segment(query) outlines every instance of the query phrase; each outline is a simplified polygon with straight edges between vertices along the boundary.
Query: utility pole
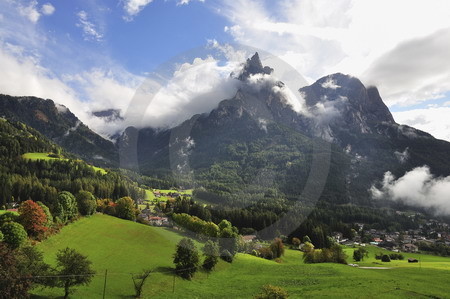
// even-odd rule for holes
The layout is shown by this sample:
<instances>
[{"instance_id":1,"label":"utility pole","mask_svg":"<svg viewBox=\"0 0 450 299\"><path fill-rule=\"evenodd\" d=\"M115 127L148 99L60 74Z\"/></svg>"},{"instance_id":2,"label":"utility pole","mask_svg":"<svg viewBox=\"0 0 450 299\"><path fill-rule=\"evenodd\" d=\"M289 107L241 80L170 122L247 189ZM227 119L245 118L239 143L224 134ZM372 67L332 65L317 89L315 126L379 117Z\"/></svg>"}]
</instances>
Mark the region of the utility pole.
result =
<instances>
[{"instance_id":1,"label":"utility pole","mask_svg":"<svg viewBox=\"0 0 450 299\"><path fill-rule=\"evenodd\" d=\"M105 273L104 285L103 292L103 299L105 299L106 291L107 274L107 269L106 268Z\"/></svg>"},{"instance_id":2,"label":"utility pole","mask_svg":"<svg viewBox=\"0 0 450 299\"><path fill-rule=\"evenodd\" d=\"M174 272L173 281L173 294L175 291L175 281L176 275Z\"/></svg>"}]
</instances>

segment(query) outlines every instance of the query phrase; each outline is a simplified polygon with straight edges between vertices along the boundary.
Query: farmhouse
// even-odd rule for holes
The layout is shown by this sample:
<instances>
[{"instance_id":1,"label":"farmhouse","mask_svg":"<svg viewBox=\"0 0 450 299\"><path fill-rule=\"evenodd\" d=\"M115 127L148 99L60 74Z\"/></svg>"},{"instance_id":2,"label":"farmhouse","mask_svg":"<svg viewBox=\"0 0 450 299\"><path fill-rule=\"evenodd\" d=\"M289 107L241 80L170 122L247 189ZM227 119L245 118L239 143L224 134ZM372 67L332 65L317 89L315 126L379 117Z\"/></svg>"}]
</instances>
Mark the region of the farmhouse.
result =
<instances>
[{"instance_id":1,"label":"farmhouse","mask_svg":"<svg viewBox=\"0 0 450 299\"><path fill-rule=\"evenodd\" d=\"M253 241L256 240L256 235L243 235L242 238L245 243L248 243Z\"/></svg>"},{"instance_id":2,"label":"farmhouse","mask_svg":"<svg viewBox=\"0 0 450 299\"><path fill-rule=\"evenodd\" d=\"M412 244L405 244L402 246L402 250L405 252L409 252L413 253L418 251L418 247L416 245Z\"/></svg>"}]
</instances>

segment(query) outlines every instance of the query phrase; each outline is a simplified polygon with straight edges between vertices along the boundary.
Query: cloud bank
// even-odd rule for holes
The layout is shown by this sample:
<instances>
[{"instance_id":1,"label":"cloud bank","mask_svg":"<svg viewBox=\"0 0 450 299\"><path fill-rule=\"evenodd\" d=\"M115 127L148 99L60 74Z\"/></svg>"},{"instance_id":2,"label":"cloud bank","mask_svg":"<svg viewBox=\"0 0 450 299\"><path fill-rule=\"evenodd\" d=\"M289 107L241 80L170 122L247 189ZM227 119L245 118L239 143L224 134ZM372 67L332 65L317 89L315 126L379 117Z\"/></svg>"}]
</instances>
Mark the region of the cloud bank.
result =
<instances>
[{"instance_id":1,"label":"cloud bank","mask_svg":"<svg viewBox=\"0 0 450 299\"><path fill-rule=\"evenodd\" d=\"M409 205L425 208L432 208L437 214L450 215L450 176L446 177L436 177L432 175L428 166L414 168L403 176L397 179L393 176L391 172L386 172L380 188L373 186L370 190L374 199L388 198L395 201L399 201Z\"/></svg>"}]
</instances>

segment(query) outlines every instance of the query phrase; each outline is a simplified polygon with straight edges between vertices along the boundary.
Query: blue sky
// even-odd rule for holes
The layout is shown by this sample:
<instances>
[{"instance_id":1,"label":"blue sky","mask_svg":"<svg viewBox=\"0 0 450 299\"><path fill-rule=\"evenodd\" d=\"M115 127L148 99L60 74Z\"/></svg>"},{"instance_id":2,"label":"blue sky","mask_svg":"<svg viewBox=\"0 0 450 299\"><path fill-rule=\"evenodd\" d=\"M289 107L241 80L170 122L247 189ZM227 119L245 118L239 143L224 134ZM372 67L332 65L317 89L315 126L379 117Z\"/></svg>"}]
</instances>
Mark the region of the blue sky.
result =
<instances>
[{"instance_id":1,"label":"blue sky","mask_svg":"<svg viewBox=\"0 0 450 299\"><path fill-rule=\"evenodd\" d=\"M390 108L398 122L415 126L443 139L450 140L450 120L446 120L450 109L450 2L446 0L398 0L394 2L387 0L282 0L276 1L258 0L97 0L75 1L51 0L3 0L0 5L0 92L15 95L32 95L49 98L68 107L93 128L101 132L106 126L90 116L90 111L111 107L126 110L143 82L149 82L149 74L168 61L178 56L176 63L166 70L169 81L163 92L164 96L156 102L160 112L149 115L147 125L169 125L174 120L164 121L167 116L182 114L178 118L189 117L190 113L206 112L222 99L233 93L233 84L227 78L230 71L236 70L236 64L252 53L239 51L234 45L248 45L272 54L285 62L310 83L328 74L340 72L357 76L367 85L377 85L385 102ZM221 53L222 59L203 51L185 52L198 47L205 47ZM215 100L206 100L204 93Z\"/></svg>"}]
</instances>

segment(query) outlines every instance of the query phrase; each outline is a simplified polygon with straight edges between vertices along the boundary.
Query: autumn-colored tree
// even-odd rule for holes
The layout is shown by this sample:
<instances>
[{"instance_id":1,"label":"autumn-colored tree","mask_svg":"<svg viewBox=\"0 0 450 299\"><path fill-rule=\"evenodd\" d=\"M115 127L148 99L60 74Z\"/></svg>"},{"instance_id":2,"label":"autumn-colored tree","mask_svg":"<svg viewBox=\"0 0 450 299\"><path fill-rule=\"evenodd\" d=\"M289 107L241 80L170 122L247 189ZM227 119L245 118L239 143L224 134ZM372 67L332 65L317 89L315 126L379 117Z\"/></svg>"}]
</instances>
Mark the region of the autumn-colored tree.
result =
<instances>
[{"instance_id":1,"label":"autumn-colored tree","mask_svg":"<svg viewBox=\"0 0 450 299\"><path fill-rule=\"evenodd\" d=\"M47 215L39 204L31 200L27 200L21 204L18 211L20 215L19 218L20 223L22 224L27 232L31 237L40 238L44 235L48 228L47 224L48 222Z\"/></svg>"},{"instance_id":2,"label":"autumn-colored tree","mask_svg":"<svg viewBox=\"0 0 450 299\"><path fill-rule=\"evenodd\" d=\"M271 251L273 252L273 256L276 258L280 258L284 253L285 252L284 245L281 239L279 238L275 238L270 246Z\"/></svg>"}]
</instances>

